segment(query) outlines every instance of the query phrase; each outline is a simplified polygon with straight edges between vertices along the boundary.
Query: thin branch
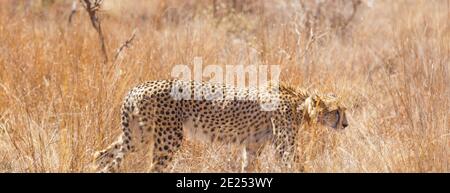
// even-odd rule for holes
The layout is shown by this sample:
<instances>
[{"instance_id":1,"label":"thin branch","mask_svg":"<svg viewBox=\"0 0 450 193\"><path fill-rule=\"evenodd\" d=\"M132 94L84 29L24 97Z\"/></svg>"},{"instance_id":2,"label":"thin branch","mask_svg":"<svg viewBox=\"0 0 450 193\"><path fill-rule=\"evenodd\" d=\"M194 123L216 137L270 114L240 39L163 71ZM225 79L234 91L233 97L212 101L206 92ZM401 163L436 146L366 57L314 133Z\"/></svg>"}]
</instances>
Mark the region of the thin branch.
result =
<instances>
[{"instance_id":1,"label":"thin branch","mask_svg":"<svg viewBox=\"0 0 450 193\"><path fill-rule=\"evenodd\" d=\"M359 5L362 3L361 0L352 0L352 5L353 11L349 18L347 18L343 25L342 24L341 29L345 29L354 18L358 9Z\"/></svg>"},{"instance_id":2,"label":"thin branch","mask_svg":"<svg viewBox=\"0 0 450 193\"><path fill-rule=\"evenodd\" d=\"M105 37L103 34L102 28L101 26L101 22L97 14L103 2L103 0L83 0L81 1L85 3L83 5L88 13L93 27L94 27L97 32L99 36L100 44L103 56L104 56L104 63L108 63L109 59L108 58L107 49L106 51Z\"/></svg>"},{"instance_id":3,"label":"thin branch","mask_svg":"<svg viewBox=\"0 0 450 193\"><path fill-rule=\"evenodd\" d=\"M77 0L74 0L72 4L71 12L68 19L68 23L71 24L73 17L77 11Z\"/></svg>"},{"instance_id":4,"label":"thin branch","mask_svg":"<svg viewBox=\"0 0 450 193\"><path fill-rule=\"evenodd\" d=\"M134 29L131 36L116 50L116 54L115 55L114 61L116 61L122 52L125 48L129 48L132 42L135 38L136 37L137 29Z\"/></svg>"}]
</instances>

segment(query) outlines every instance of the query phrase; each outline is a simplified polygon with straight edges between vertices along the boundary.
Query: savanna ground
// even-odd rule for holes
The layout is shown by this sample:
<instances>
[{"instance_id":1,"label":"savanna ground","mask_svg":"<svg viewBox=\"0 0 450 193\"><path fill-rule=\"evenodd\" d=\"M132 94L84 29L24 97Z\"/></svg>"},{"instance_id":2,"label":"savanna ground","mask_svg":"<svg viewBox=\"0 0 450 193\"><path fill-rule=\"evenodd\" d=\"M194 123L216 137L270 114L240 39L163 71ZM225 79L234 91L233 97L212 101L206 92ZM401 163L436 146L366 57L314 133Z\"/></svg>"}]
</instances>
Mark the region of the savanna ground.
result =
<instances>
[{"instance_id":1,"label":"savanna ground","mask_svg":"<svg viewBox=\"0 0 450 193\"><path fill-rule=\"evenodd\" d=\"M79 2L70 24L68 20L73 1L32 0L1 0L0 5L0 172L91 172L92 154L110 144L121 133L119 110L124 95L133 86L143 81L169 78L172 67L177 64L191 64L195 57L201 57L204 64L281 64L281 79L285 82L326 92L333 92L342 97L348 108L349 127L343 132L319 129L297 144L305 159L303 164L305 172L450 172L450 166L450 21L450 0L371 0L361 2L348 0L324 1L269 0L265 1L161 0L139 0L127 1L105 0L99 13L109 60L105 63L99 43L99 36L91 24L87 13ZM237 172L240 167L240 152L235 146L211 145L187 140L168 169L172 172ZM259 172L291 172L299 169L288 170L276 162L272 148L266 148L260 159ZM126 162L123 171L145 171L149 164L141 157L131 156ZM137 32L132 44L115 59L115 50L129 38L135 28Z\"/></svg>"}]
</instances>

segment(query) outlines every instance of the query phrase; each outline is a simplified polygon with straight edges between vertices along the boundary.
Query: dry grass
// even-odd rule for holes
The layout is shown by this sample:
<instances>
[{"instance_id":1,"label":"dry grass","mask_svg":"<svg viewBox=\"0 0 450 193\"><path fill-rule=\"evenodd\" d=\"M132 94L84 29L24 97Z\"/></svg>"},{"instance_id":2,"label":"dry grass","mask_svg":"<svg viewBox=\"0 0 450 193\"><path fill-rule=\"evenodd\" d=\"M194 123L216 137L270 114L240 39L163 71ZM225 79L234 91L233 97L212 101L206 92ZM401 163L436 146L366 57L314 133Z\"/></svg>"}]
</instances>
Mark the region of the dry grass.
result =
<instances>
[{"instance_id":1,"label":"dry grass","mask_svg":"<svg viewBox=\"0 0 450 193\"><path fill-rule=\"evenodd\" d=\"M130 35L135 27L139 27L139 33L132 46L122 53L116 62L104 63L96 32L92 27L86 12L81 9L75 13L69 25L67 21L71 11L71 1L21 1L8 0L0 2L0 172L89 172L93 152L103 148L119 135L119 108L123 97L127 90L141 81L170 78L171 67L177 64L192 64L193 57L203 57L203 64L247 64L256 63L281 65L283 81L341 95L349 105L349 127L345 132L320 134L313 145L306 140L300 146L305 154L305 168L307 172L450 172L450 29L450 0L376 0L371 8L361 3L353 17L350 0L326 1L320 6L309 0L301 4L296 1L246 1L234 6L231 1L218 2L214 10L212 1L135 0L130 4L125 1L105 0L105 10L100 12L109 57ZM233 147L187 141L169 169L174 172L239 172L240 153ZM262 155L260 168L261 172L286 172L287 170L277 165L273 157L273 149L267 148ZM123 171L139 171L146 167L138 157L133 157Z\"/></svg>"}]
</instances>

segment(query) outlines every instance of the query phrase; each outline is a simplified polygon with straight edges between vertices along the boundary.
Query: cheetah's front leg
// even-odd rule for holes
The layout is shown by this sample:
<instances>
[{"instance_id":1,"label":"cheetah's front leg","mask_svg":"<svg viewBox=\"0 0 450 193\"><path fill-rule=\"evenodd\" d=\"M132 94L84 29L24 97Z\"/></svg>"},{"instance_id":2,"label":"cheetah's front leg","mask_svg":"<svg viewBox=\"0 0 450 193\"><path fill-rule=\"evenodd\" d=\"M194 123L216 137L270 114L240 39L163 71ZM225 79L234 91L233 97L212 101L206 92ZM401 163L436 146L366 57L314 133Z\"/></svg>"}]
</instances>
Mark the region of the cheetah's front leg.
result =
<instances>
[{"instance_id":1,"label":"cheetah's front leg","mask_svg":"<svg viewBox=\"0 0 450 193\"><path fill-rule=\"evenodd\" d=\"M285 120L273 120L272 124L273 130L273 143L275 146L276 151L278 155L277 157L279 161L281 161L282 164L289 169L292 169L292 162L294 161L295 155L295 148L296 132L289 123Z\"/></svg>"},{"instance_id":2,"label":"cheetah's front leg","mask_svg":"<svg viewBox=\"0 0 450 193\"><path fill-rule=\"evenodd\" d=\"M243 157L241 167L241 172L254 172L258 165L258 158L261 154L261 153L265 146L265 143L253 143L246 145L244 149L243 150Z\"/></svg>"}]
</instances>

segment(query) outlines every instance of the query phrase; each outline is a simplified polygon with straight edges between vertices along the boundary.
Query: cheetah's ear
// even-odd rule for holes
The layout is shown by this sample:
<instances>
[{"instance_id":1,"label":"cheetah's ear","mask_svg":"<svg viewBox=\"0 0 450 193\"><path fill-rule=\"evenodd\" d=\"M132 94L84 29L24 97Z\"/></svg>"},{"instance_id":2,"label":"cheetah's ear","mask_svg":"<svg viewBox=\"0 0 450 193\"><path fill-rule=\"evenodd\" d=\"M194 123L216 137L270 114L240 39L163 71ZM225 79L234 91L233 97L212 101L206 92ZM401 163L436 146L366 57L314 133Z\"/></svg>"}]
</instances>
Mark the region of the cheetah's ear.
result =
<instances>
[{"instance_id":1,"label":"cheetah's ear","mask_svg":"<svg viewBox=\"0 0 450 193\"><path fill-rule=\"evenodd\" d=\"M310 122L312 118L313 118L315 114L314 107L314 96L309 96L309 97L305 99L305 100L300 106L299 110L301 110L303 114L303 117L309 122Z\"/></svg>"},{"instance_id":2,"label":"cheetah's ear","mask_svg":"<svg viewBox=\"0 0 450 193\"><path fill-rule=\"evenodd\" d=\"M317 95L312 95L305 99L305 100L300 106L299 111L300 109L303 113L304 118L309 122L317 120L319 112L323 102Z\"/></svg>"}]
</instances>

